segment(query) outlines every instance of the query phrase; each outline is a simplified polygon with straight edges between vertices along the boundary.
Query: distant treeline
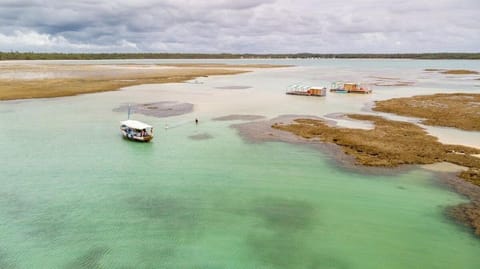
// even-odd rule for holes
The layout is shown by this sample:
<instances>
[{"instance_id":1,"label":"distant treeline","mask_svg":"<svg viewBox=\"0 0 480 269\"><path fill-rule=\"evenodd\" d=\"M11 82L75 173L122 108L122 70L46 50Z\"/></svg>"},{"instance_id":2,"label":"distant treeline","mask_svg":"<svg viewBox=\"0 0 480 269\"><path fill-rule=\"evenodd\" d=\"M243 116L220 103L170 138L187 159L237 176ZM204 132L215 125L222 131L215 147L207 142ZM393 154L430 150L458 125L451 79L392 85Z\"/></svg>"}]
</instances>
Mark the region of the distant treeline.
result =
<instances>
[{"instance_id":1,"label":"distant treeline","mask_svg":"<svg viewBox=\"0 0 480 269\"><path fill-rule=\"evenodd\" d=\"M271 58L298 58L302 59L307 58L330 58L353 59L480 59L480 53L436 53L406 54L321 54L309 53L287 54L232 54L228 53L214 54L184 53L44 53L22 52L0 52L0 60L89 60L124 59L233 59L250 58L254 59Z\"/></svg>"}]
</instances>

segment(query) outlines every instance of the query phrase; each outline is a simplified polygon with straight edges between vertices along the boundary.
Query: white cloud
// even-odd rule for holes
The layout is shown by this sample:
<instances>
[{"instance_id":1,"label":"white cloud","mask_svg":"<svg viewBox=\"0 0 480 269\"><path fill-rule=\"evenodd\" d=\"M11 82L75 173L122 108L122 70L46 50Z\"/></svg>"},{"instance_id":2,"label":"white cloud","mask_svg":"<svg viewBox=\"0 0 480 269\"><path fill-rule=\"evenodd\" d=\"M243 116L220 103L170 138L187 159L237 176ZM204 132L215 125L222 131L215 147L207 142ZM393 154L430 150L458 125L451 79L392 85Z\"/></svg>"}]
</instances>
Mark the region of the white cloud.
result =
<instances>
[{"instance_id":1,"label":"white cloud","mask_svg":"<svg viewBox=\"0 0 480 269\"><path fill-rule=\"evenodd\" d=\"M72 42L60 35L56 36L53 36L49 34L41 34L31 30L25 31L15 30L12 35L7 35L0 33L0 50L3 51L17 51L15 50L26 51L53 52L58 51L87 52L130 51L128 52L139 51L136 44L122 39L113 45L102 45L87 43L78 43Z\"/></svg>"},{"instance_id":2,"label":"white cloud","mask_svg":"<svg viewBox=\"0 0 480 269\"><path fill-rule=\"evenodd\" d=\"M221 0L135 0L112 0L108 1L86 0L69 1L59 0L0 0L0 50L67 51L112 51L215 52L288 53L303 52L327 53L338 52L411 52L454 51L478 51L480 42L479 0L411 0L395 1L373 0L245 0L241 1Z\"/></svg>"}]
</instances>

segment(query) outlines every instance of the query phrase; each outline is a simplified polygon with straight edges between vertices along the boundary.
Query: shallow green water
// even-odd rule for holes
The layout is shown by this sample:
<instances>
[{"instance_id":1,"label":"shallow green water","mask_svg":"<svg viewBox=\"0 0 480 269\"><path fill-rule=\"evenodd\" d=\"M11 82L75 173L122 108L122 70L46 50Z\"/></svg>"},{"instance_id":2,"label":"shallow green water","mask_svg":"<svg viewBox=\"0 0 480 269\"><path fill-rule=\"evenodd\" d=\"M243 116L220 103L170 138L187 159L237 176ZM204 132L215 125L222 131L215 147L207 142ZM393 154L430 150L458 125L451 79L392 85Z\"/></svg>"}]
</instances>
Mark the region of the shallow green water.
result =
<instances>
[{"instance_id":1,"label":"shallow green water","mask_svg":"<svg viewBox=\"0 0 480 269\"><path fill-rule=\"evenodd\" d=\"M477 268L480 264L480 240L443 216L444 207L465 201L462 197L437 185L431 173L420 169L393 176L364 175L343 170L335 166L329 155L300 146L280 143L247 144L229 126L232 122L216 122L205 118L198 127L191 122L192 114L168 119L172 128L165 130L161 128L167 120L135 116L156 126L156 139L150 144L131 143L120 138L117 122L125 116L110 110L130 98L130 91L58 99L0 103L0 119L4 128L0 133L1 164L0 172L0 268ZM206 140L192 140L189 135L209 133L214 138Z\"/></svg>"}]
</instances>

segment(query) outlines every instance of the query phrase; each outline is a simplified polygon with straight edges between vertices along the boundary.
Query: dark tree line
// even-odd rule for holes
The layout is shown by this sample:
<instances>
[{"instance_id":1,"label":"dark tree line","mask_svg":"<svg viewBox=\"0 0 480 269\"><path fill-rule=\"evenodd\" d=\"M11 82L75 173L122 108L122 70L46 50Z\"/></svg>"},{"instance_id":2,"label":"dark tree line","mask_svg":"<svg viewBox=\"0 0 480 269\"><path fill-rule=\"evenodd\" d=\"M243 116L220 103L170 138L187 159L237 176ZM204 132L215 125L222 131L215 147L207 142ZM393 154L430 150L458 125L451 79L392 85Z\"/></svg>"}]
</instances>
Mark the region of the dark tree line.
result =
<instances>
[{"instance_id":1,"label":"dark tree line","mask_svg":"<svg viewBox=\"0 0 480 269\"><path fill-rule=\"evenodd\" d=\"M45 53L23 52L0 52L0 60L91 60L114 59L229 59L252 58L330 58L353 59L473 59L471 60L480 59L480 53L422 53L418 54L414 53L396 54L355 54L351 53L339 54L324 54L308 53L286 54L233 54L229 53L213 54L191 53Z\"/></svg>"}]
</instances>

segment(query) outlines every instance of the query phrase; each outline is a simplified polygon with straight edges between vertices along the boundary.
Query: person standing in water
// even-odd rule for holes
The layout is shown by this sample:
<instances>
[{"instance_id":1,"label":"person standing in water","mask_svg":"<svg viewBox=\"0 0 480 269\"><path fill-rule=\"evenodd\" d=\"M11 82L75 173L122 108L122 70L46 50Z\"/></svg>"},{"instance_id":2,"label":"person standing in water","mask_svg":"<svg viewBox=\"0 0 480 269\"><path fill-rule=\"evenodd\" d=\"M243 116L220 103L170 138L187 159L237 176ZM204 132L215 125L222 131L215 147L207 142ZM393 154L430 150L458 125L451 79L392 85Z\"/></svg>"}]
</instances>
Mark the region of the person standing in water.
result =
<instances>
[{"instance_id":1,"label":"person standing in water","mask_svg":"<svg viewBox=\"0 0 480 269\"><path fill-rule=\"evenodd\" d=\"M198 121L199 122L197 117L196 119L195 117L195 121L196 125L198 125Z\"/></svg>"}]
</instances>

